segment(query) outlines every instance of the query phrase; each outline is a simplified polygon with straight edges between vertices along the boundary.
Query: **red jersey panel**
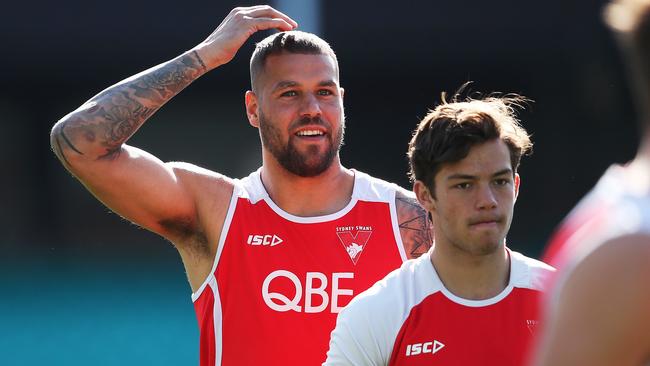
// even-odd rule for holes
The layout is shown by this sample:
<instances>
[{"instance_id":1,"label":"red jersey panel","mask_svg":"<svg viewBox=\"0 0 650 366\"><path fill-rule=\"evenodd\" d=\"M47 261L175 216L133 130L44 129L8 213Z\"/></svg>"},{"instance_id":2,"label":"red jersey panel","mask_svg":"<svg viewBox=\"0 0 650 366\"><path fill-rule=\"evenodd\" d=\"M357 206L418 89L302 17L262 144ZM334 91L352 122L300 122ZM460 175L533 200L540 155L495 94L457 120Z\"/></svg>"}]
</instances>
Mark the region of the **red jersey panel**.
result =
<instances>
[{"instance_id":1,"label":"red jersey panel","mask_svg":"<svg viewBox=\"0 0 650 366\"><path fill-rule=\"evenodd\" d=\"M354 300L339 316L331 340L326 365L493 365L498 366L523 365L538 322L538 300L545 277L553 270L550 266L509 250L511 266L509 284L500 294L490 299L477 301L459 298L445 288L433 267L429 254L408 262Z\"/></svg>"},{"instance_id":2,"label":"red jersey panel","mask_svg":"<svg viewBox=\"0 0 650 366\"><path fill-rule=\"evenodd\" d=\"M414 307L399 332L393 350L389 365L523 365L524 361L524 350L528 349L538 316L537 302L540 291L515 287L510 294L497 303L484 306L470 306L459 304L447 298L441 291L431 295Z\"/></svg>"},{"instance_id":3,"label":"red jersey panel","mask_svg":"<svg viewBox=\"0 0 650 366\"><path fill-rule=\"evenodd\" d=\"M330 332L334 327L337 313L356 295L399 266L405 258L398 227L395 206L395 192L398 187L356 171L352 201L341 211L331 215L307 218L293 216L283 211L272 202L264 189L258 171L237 183L223 232L212 275L193 297L201 332L201 365L319 365L325 360Z\"/></svg>"}]
</instances>

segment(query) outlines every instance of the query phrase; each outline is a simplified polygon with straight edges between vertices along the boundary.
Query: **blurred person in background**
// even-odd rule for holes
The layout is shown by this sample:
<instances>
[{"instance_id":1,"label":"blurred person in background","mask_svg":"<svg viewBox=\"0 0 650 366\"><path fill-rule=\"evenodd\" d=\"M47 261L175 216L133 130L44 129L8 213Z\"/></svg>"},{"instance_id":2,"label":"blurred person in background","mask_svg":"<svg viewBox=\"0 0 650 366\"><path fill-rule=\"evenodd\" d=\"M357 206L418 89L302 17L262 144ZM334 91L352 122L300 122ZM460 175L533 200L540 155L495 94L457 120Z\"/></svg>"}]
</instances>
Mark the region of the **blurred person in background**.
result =
<instances>
[{"instance_id":1,"label":"blurred person in background","mask_svg":"<svg viewBox=\"0 0 650 366\"><path fill-rule=\"evenodd\" d=\"M606 22L616 35L626 59L640 117L641 137L637 156L625 166L613 165L605 173L593 189L566 218L547 248L546 259L559 270L550 282L551 286L545 305L545 315L542 324L543 333L534 364L538 366L601 365L634 366L650 364L650 128L650 22L650 0L618 0L610 3L605 10Z\"/></svg>"},{"instance_id":2,"label":"blurred person in background","mask_svg":"<svg viewBox=\"0 0 650 366\"><path fill-rule=\"evenodd\" d=\"M412 192L341 165L339 155L344 133L343 89L340 84L337 58L328 44L315 35L296 31L297 22L269 6L235 8L206 40L176 58L128 78L104 90L56 123L51 132L51 146L62 163L90 192L117 214L170 240L179 251L193 292L192 296L200 328L200 359L202 365L315 365L324 362L330 332L334 327L336 315L350 300L406 260L426 252L432 243L430 224ZM230 61L253 33L269 29L281 30L258 43L250 61L251 90L244 95L249 123L260 130L263 166L244 179L236 179L186 163L161 161L152 154L125 143L145 121L169 100L200 76Z\"/></svg>"},{"instance_id":3,"label":"blurred person in background","mask_svg":"<svg viewBox=\"0 0 650 366\"><path fill-rule=\"evenodd\" d=\"M414 191L421 205L427 210L434 224L435 246L418 259L406 261L401 267L355 298L338 316L336 327L332 333L326 365L523 365L538 318L538 304L544 278L553 270L550 266L508 249L505 239L511 224L515 202L519 191L520 177L517 171L521 156L529 151L532 145L528 134L518 122L514 114L514 107L523 100L519 97L488 98L446 103L443 95L443 103L430 112L420 123L410 143L408 152Z\"/></svg>"}]
</instances>

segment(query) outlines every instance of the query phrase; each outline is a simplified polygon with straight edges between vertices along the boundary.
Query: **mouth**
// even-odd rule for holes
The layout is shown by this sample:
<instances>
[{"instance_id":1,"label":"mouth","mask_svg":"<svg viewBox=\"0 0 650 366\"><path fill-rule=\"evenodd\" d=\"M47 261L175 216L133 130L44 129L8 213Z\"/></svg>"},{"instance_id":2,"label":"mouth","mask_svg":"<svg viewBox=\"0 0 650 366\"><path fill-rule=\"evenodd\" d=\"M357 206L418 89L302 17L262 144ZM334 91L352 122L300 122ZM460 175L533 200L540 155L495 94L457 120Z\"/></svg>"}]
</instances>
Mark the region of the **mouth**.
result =
<instances>
[{"instance_id":1,"label":"mouth","mask_svg":"<svg viewBox=\"0 0 650 366\"><path fill-rule=\"evenodd\" d=\"M316 127L306 127L301 129L293 134L301 139L310 140L318 140L324 138L327 134L325 129Z\"/></svg>"},{"instance_id":2,"label":"mouth","mask_svg":"<svg viewBox=\"0 0 650 366\"><path fill-rule=\"evenodd\" d=\"M471 222L469 226L472 228L479 229L484 229L497 228L501 221L501 219L497 218L491 218L489 219L482 219Z\"/></svg>"}]
</instances>

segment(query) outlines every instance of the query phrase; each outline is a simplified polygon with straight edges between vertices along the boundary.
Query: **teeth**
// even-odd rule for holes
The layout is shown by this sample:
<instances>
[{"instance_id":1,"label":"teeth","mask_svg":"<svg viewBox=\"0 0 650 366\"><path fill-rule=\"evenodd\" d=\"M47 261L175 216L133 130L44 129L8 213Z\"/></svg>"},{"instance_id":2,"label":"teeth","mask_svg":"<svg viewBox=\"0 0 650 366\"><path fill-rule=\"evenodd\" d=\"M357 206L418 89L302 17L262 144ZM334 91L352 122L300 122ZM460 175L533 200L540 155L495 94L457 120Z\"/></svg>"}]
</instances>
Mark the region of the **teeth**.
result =
<instances>
[{"instance_id":1,"label":"teeth","mask_svg":"<svg viewBox=\"0 0 650 366\"><path fill-rule=\"evenodd\" d=\"M322 135L324 134L320 131L316 130L305 130L297 132L297 135L302 136L317 136Z\"/></svg>"}]
</instances>

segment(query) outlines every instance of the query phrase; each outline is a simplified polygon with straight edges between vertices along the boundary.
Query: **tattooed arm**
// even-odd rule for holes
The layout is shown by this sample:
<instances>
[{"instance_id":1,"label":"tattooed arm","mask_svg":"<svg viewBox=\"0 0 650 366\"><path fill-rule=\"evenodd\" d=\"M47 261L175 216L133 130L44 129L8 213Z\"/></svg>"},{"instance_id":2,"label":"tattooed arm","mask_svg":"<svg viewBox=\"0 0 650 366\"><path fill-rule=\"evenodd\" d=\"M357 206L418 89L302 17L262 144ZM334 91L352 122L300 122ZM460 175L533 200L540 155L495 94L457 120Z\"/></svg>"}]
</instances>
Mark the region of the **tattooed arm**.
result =
<instances>
[{"instance_id":1,"label":"tattooed arm","mask_svg":"<svg viewBox=\"0 0 650 366\"><path fill-rule=\"evenodd\" d=\"M267 6L234 9L207 39L189 51L169 61L137 74L106 89L60 120L53 128L51 134L51 145L58 158L94 195L115 212L140 225L171 239L177 244L201 230L200 219L203 209L201 205L208 206L215 202L224 211L232 190L231 182L223 176L187 164L164 163L152 155L125 143L151 115L178 93L203 74L231 60L237 51L250 36L258 30L276 28L283 30L293 29L296 25L289 17Z\"/></svg>"},{"instance_id":2,"label":"tattooed arm","mask_svg":"<svg viewBox=\"0 0 650 366\"><path fill-rule=\"evenodd\" d=\"M433 228L429 219L426 211L421 207L416 198L411 192L398 190L396 196L396 203L400 232L406 255L408 259L416 258L427 252L431 247L433 243Z\"/></svg>"}]
</instances>

